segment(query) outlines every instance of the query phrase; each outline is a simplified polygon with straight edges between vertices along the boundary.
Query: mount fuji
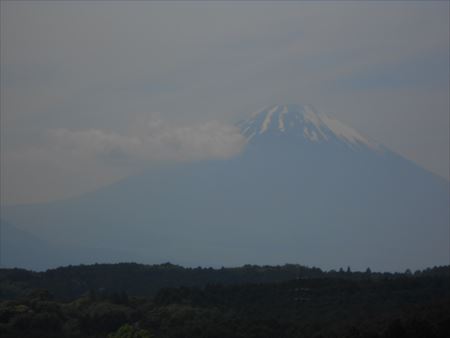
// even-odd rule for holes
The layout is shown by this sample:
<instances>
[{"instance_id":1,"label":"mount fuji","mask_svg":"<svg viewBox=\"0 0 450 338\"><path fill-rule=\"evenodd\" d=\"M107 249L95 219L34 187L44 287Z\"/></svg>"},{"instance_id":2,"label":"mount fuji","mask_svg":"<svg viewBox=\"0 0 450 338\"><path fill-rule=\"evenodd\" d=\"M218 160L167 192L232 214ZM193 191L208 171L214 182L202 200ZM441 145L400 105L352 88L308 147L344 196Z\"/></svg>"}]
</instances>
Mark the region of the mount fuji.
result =
<instances>
[{"instance_id":1,"label":"mount fuji","mask_svg":"<svg viewBox=\"0 0 450 338\"><path fill-rule=\"evenodd\" d=\"M316 112L312 106L292 105L276 105L263 109L237 124L247 141L246 147L239 155L227 160L201 161L151 169L105 188L75 198L46 204L9 207L3 210L3 216L9 226L5 229L19 229L13 233L27 233L38 238L42 246L55 247L53 255L46 252L39 261L39 250L35 250L33 261L14 253L27 242L21 242L19 236L3 250L3 264L38 269L67 264L131 260L150 263L168 261L185 265L229 266L247 264L282 264L288 262L330 268L349 266L355 269L405 270L449 263L449 183L331 117ZM3 241L9 242L7 231L3 230Z\"/></svg>"}]
</instances>

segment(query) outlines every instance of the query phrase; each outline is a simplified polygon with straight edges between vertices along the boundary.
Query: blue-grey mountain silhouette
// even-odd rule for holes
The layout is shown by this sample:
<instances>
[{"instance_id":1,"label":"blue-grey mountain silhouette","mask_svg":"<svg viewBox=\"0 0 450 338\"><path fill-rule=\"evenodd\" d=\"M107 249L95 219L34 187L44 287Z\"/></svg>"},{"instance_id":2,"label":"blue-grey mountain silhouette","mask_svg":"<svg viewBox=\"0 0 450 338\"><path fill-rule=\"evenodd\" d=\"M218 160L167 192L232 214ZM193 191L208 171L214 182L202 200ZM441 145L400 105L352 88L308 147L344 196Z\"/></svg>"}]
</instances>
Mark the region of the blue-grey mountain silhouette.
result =
<instances>
[{"instance_id":1,"label":"blue-grey mountain silhouette","mask_svg":"<svg viewBox=\"0 0 450 338\"><path fill-rule=\"evenodd\" d=\"M290 105L276 105L262 110L237 124L248 141L244 151L233 159L206 161L155 168L94 192L55 203L4 208L3 217L15 227L37 235L47 242L79 248L80 252L88 249L114 250L117 260L136 260L140 262L157 263L168 261L191 266L202 265L281 264L289 262L328 268L350 266L354 269L396 270L413 269L449 263L449 183L425 170L335 119L316 112L312 106ZM100 261L105 256L87 255L74 256L72 251L70 256L61 254L57 264L74 264ZM11 253L3 252L4 265L13 261ZM24 260L13 264L34 268L30 261ZM128 252L123 259L116 254L121 251Z\"/></svg>"}]
</instances>

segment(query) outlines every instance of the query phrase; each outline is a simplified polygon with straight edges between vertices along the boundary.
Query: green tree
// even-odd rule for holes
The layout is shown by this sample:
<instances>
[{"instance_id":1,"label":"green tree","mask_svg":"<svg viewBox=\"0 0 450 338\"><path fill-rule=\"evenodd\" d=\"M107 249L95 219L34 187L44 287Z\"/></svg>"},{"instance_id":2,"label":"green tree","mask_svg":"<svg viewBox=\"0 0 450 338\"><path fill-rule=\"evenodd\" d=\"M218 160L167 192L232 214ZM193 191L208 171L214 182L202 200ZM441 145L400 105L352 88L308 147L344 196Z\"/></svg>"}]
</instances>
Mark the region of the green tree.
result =
<instances>
[{"instance_id":1,"label":"green tree","mask_svg":"<svg viewBox=\"0 0 450 338\"><path fill-rule=\"evenodd\" d=\"M149 333L147 330L137 328L131 325L127 324L126 324L122 326L114 333L108 334L108 338L150 338L155 337Z\"/></svg>"}]
</instances>

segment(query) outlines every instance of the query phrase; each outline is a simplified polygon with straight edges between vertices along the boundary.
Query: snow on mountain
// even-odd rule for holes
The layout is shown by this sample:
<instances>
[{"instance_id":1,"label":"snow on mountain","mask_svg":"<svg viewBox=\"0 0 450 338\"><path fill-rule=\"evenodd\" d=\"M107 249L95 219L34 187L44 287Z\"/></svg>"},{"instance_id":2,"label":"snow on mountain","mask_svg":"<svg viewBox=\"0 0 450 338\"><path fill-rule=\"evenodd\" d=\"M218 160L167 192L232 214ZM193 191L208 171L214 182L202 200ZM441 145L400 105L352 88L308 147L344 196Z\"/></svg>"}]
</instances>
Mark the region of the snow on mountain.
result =
<instances>
[{"instance_id":1,"label":"snow on mountain","mask_svg":"<svg viewBox=\"0 0 450 338\"><path fill-rule=\"evenodd\" d=\"M243 134L249 142L254 142L254 136L263 134L276 135L288 134L300 136L307 141L320 143L330 141L339 141L354 149L359 149L366 147L376 150L380 150L380 146L376 143L363 136L355 130L341 122L323 113L318 114L312 105L276 105L265 108L253 114L250 119L237 123Z\"/></svg>"}]
</instances>

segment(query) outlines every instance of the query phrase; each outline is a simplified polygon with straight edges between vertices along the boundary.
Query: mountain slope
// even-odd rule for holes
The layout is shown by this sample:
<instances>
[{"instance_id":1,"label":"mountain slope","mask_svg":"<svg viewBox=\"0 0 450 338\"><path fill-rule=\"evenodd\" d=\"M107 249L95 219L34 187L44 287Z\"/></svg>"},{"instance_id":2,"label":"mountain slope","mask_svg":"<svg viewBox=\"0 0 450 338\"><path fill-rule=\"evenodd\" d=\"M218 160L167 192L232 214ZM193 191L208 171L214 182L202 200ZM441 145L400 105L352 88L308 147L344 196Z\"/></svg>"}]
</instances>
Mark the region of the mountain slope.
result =
<instances>
[{"instance_id":1,"label":"mountain slope","mask_svg":"<svg viewBox=\"0 0 450 338\"><path fill-rule=\"evenodd\" d=\"M238 124L249 143L242 154L229 160L199 162L151 170L90 194L56 203L8 208L4 213L8 221L53 243L131 251L150 264L168 261L188 265L239 265L247 263L274 264L293 262L330 268L349 265L361 269L368 267L384 270L416 268L449 263L449 187L448 183L364 137L359 133L337 121L314 111L313 107L296 105L277 105L263 110Z\"/></svg>"}]
</instances>

